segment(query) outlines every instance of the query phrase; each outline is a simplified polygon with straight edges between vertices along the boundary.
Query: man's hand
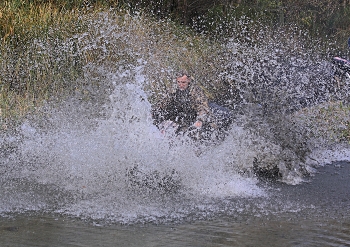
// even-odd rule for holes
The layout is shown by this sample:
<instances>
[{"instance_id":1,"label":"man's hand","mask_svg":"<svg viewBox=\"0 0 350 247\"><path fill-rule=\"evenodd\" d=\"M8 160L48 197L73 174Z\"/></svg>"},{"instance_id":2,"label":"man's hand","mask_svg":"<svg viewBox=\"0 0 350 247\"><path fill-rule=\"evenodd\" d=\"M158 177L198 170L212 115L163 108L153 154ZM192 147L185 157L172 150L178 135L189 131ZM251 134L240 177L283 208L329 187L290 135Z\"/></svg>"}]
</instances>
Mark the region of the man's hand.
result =
<instances>
[{"instance_id":1,"label":"man's hand","mask_svg":"<svg viewBox=\"0 0 350 247\"><path fill-rule=\"evenodd\" d=\"M202 126L202 121L197 120L194 124L195 127L197 128L201 128Z\"/></svg>"}]
</instances>

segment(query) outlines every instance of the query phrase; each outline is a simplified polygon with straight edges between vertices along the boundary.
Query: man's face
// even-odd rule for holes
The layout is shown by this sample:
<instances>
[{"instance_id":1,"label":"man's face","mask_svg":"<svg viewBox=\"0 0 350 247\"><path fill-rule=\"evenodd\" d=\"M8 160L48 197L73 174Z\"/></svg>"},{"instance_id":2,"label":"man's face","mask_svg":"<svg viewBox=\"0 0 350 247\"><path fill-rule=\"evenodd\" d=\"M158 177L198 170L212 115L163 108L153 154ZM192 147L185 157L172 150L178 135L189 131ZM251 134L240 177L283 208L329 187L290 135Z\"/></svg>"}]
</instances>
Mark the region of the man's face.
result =
<instances>
[{"instance_id":1,"label":"man's face","mask_svg":"<svg viewBox=\"0 0 350 247\"><path fill-rule=\"evenodd\" d=\"M188 86L190 82L190 78L189 78L185 75L181 77L178 77L177 79L177 83L180 90L185 90Z\"/></svg>"}]
</instances>

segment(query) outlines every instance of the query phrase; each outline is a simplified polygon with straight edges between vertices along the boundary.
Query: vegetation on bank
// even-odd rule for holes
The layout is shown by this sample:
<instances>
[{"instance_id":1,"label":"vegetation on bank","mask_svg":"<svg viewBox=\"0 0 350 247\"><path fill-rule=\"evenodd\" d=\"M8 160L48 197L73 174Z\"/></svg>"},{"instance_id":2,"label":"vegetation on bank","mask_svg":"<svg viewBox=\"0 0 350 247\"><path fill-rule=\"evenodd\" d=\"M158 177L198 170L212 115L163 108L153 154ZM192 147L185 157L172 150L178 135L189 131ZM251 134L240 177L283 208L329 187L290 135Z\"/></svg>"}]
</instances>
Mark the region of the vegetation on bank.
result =
<instances>
[{"instance_id":1,"label":"vegetation on bank","mask_svg":"<svg viewBox=\"0 0 350 247\"><path fill-rule=\"evenodd\" d=\"M349 7L332 0L321 0L306 4L305 1L249 0L232 1L226 0L211 1L207 0L145 1L141 0L53 0L49 1L37 0L8 0L0 3L0 126L5 129L10 120L19 119L45 101L63 97L70 93L84 90L84 82L76 79L82 76L84 66L90 63L105 62L117 65L127 58L132 61L138 58L130 58L127 51L147 49L153 58L145 67L154 72L149 75L151 81L162 80L167 87L171 72L162 70L157 63L174 68L203 68L194 76L207 79L206 89L213 98L217 93L231 86L231 82L217 83L215 76L221 72L222 60L218 59L220 51L219 44L215 42L217 38L229 36L231 30L230 25L234 25L245 16L249 26L266 24L280 27L287 24L295 23L307 29L314 35L321 33L334 36L341 40L350 32ZM137 34L138 43L119 38L114 45L120 47L121 52L117 54L110 53L101 58L100 49L80 50L84 42L78 42L75 35L90 31L92 27L90 22L99 12L106 11L112 7L121 31L127 29ZM156 38L164 31L173 34L161 39ZM139 9L143 14L141 19L132 19L133 15L140 15ZM164 88L150 88L155 92L164 90ZM142 27L135 24L137 20L143 22ZM194 29L187 28L179 23L186 24ZM165 47L172 47L172 51L166 51ZM210 36L215 37L214 41L206 38ZM161 21L157 22L151 18L156 18Z\"/></svg>"},{"instance_id":2,"label":"vegetation on bank","mask_svg":"<svg viewBox=\"0 0 350 247\"><path fill-rule=\"evenodd\" d=\"M313 138L326 137L327 140L333 142L338 142L345 141L349 142L350 138L350 107L338 101L339 102L329 102L306 108L292 114L292 118L302 124L306 128L311 131L307 134L309 138Z\"/></svg>"},{"instance_id":3,"label":"vegetation on bank","mask_svg":"<svg viewBox=\"0 0 350 247\"><path fill-rule=\"evenodd\" d=\"M341 42L349 36L350 30L350 4L348 0L316 0L312 1L296 0L119 0L118 4L134 8L141 7L151 12L156 16L160 18L169 17L182 23L192 26L201 32L207 33L211 35L216 34L221 35L229 31L233 19L240 19L240 17L245 16L252 20L262 22L265 24L275 26L294 24L314 35L333 37ZM345 47L342 42L340 46Z\"/></svg>"},{"instance_id":4,"label":"vegetation on bank","mask_svg":"<svg viewBox=\"0 0 350 247\"><path fill-rule=\"evenodd\" d=\"M64 91L76 77L81 66L79 60L72 52L55 49L63 44L63 40L81 29L82 22L79 19L79 14L77 9L65 10L49 2L41 3L30 1L5 1L0 4L0 33L1 37L0 54L0 120L2 120L2 127L5 127L5 120L12 120L20 118L36 106L41 105L41 102L51 97L57 96ZM50 47L47 50L44 46Z\"/></svg>"},{"instance_id":5,"label":"vegetation on bank","mask_svg":"<svg viewBox=\"0 0 350 247\"><path fill-rule=\"evenodd\" d=\"M64 5L65 1L56 1L41 3L37 1L17 1L13 0L0 4L1 21L0 72L0 124L2 128L7 128L13 120L20 119L28 113L48 100L63 99L70 93L87 94L87 82L79 78L84 76L83 69L87 64L106 65L112 70L120 66L128 66L138 60L137 51L143 51L153 58L147 66L150 71L155 71L150 75L150 79L166 81L166 73L159 74L161 70L157 70L160 61L165 65L171 65L175 67L194 67L203 62L203 57L210 57L208 50L215 51L215 46L209 45L205 39L201 39L188 29L176 25L172 22L167 20L156 22L146 15L134 15L122 8L111 11L106 11L111 5L106 1L97 1L93 7L84 1L69 1L71 5ZM104 42L106 37L99 37L100 33L98 27L102 18L100 14L107 14L117 37L113 37L113 43ZM171 54L167 54L167 47L173 47ZM169 35L159 38L165 30ZM164 89L151 88L155 91ZM203 46L208 48L203 50Z\"/></svg>"}]
</instances>

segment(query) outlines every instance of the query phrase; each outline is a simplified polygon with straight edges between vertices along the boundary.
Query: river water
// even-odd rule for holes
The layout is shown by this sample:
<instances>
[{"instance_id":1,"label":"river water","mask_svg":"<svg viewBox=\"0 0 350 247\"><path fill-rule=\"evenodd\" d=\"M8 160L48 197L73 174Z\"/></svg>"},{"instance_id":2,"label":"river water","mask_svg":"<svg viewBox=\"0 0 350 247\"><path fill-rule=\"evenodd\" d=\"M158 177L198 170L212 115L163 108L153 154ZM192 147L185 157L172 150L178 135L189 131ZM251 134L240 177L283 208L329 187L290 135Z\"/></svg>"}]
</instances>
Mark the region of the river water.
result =
<instances>
[{"instance_id":1,"label":"river water","mask_svg":"<svg viewBox=\"0 0 350 247\"><path fill-rule=\"evenodd\" d=\"M240 201L249 209L239 212L232 213L231 209L225 209L208 218L179 223L157 224L150 223L126 225L100 225L94 222L52 214L31 213L2 217L0 221L0 239L2 246L350 246L349 226L350 228L350 196L350 164L346 162L336 162L320 168L317 174L307 183L295 186L290 186L283 184L263 184L272 190L269 198L245 200L238 198L229 198L225 200ZM218 204L227 204L233 205L237 203L218 202Z\"/></svg>"},{"instance_id":2,"label":"river water","mask_svg":"<svg viewBox=\"0 0 350 247\"><path fill-rule=\"evenodd\" d=\"M144 91L134 84L120 85L111 94L112 106L107 116L88 118L91 103L72 108L81 104L74 101L66 102L60 107L48 108L49 116L42 126L42 118L25 121L16 132L5 137L3 141L8 145L7 153L2 155L0 203L0 241L3 246L346 246L350 245L350 211L350 166L347 146L343 144L324 150L315 150L309 154L304 164L310 175L305 176L297 171L285 169L283 161L278 164L283 176L276 181L257 177L253 171L254 157L266 156L278 163L280 156L274 156L280 149L269 140L245 127L243 117L232 124L225 139L214 143L199 143L185 137L162 135L153 124L150 115L150 104L145 98Z\"/></svg>"},{"instance_id":3,"label":"river water","mask_svg":"<svg viewBox=\"0 0 350 247\"><path fill-rule=\"evenodd\" d=\"M284 43L275 40L257 43L262 46L254 46L248 34L247 43L230 40L223 46L226 53L222 55L224 67L217 75L223 80L235 78L240 100L236 101L232 95L222 95L222 103L232 111L233 122L221 140L203 142L184 136L162 135L153 123L151 112L151 93L147 90L154 75L162 77L174 74L174 69L166 64L167 56L173 56L189 47L174 47L174 54L157 54L154 44L175 36L172 30L161 34L159 30L141 39L137 36L144 28L137 17L122 18L123 25L118 25L110 15L101 13L91 24L90 31L66 41L79 43L83 52L96 51L100 53L99 62L89 63L84 67L83 90L59 103L48 103L34 116L29 116L12 132L1 133L0 178L0 246L350 246L350 206L350 157L348 144L330 129L344 126L349 119L348 113L336 118L326 114L337 112L334 108L316 108L333 100L342 100L349 96L347 88L336 90L330 84L329 63L297 42ZM132 24L129 29L122 26L130 19ZM200 68L198 74L205 73L206 69ZM344 114L346 106L339 103ZM116 62L118 56L122 56L122 61ZM269 175L268 170L278 171ZM45 42L39 46L45 50ZM128 61L123 56L130 56Z\"/></svg>"}]
</instances>

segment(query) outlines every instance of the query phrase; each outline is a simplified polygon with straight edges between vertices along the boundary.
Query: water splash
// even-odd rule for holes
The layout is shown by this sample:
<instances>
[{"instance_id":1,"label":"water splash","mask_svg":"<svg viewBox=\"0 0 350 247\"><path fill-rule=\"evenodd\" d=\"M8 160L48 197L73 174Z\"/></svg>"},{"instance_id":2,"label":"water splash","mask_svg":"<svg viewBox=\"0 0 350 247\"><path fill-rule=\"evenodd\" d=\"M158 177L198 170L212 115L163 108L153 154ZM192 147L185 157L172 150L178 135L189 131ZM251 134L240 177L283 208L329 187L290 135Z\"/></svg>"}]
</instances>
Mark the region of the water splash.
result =
<instances>
[{"instance_id":1,"label":"water splash","mask_svg":"<svg viewBox=\"0 0 350 247\"><path fill-rule=\"evenodd\" d=\"M161 33L141 40L129 30L115 24L109 15L103 14L91 24L91 32L75 37L82 45L82 52L86 54L99 49L98 63L85 65L83 81L87 84L86 88L93 97L91 101L86 101L80 92L59 105L49 105L44 108L44 118L29 119L18 128L16 133L5 136L0 144L6 151L1 155L0 180L4 188L0 193L1 198L5 198L0 205L0 212L47 211L106 222L157 222L180 221L187 218L197 219L224 211L243 212L246 207L241 199L268 197L268 192L258 185L258 178L253 174L276 168L280 180L295 185L304 179L304 175L312 172L313 163L308 159L310 144L305 141L310 129L293 120L292 113L303 107L300 99L318 90L310 84L310 77L326 85L327 81L314 72L324 68L324 62L308 67L309 58L302 58L295 54L282 63L279 54L288 55L288 48L254 47L249 44L230 42L224 45L226 52L220 64L225 64L223 72L218 74L219 79L230 81L235 78L242 102L238 103L225 94L223 103L234 111L235 120L223 141L211 144L194 142L185 137L168 138L163 136L153 124L150 99L152 94L146 90L156 74L162 79L167 78L175 69L166 63L166 55L157 53L152 45L155 39L162 38ZM330 98L332 91L326 91L322 96L312 101L313 105ZM114 61L118 55L128 59ZM134 26L142 24L132 20ZM305 85L311 90L302 90ZM140 31L140 26L133 29ZM178 46L177 50L186 49Z\"/></svg>"},{"instance_id":2,"label":"water splash","mask_svg":"<svg viewBox=\"0 0 350 247\"><path fill-rule=\"evenodd\" d=\"M18 167L12 172L7 172L7 181L14 181L11 186L18 182L17 189L21 187L24 193L30 193L35 198L34 202L23 200L30 206L23 208L22 202L10 197L8 202L15 204L19 210L40 209L49 209L81 217L104 218L127 221L145 217L166 218L179 212L172 203L175 197L177 206L183 210L182 215L188 214L209 198L240 197L255 197L264 195L263 190L258 187L254 178L245 178L239 175L235 167L238 161L243 165L249 163L252 158L247 153L240 155L241 150L235 149L243 144L238 140L235 141L236 148L230 140L217 146L208 147L195 145L180 138L173 140L164 137L154 125L150 113L151 107L144 92L140 87L144 80L141 67L136 67L135 81L127 84L117 84L124 74L115 75L111 78L115 87L110 99L111 115L106 119L99 119L96 127L90 129L84 128L91 120L76 121L82 117L56 111L50 118L56 128L44 131L36 128L28 121L22 125L20 131L23 138L16 154L16 160L7 163L8 166ZM127 172L135 168L143 177ZM26 189L25 184L30 184L34 188ZM56 198L67 198L58 203ZM176 187L169 187L173 182ZM41 201L38 206L35 201ZM193 202L187 206L188 201ZM5 205L2 210L6 210Z\"/></svg>"}]
</instances>

